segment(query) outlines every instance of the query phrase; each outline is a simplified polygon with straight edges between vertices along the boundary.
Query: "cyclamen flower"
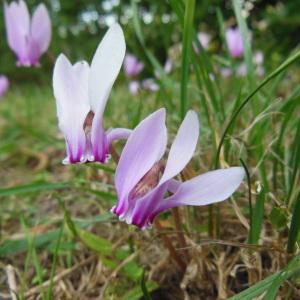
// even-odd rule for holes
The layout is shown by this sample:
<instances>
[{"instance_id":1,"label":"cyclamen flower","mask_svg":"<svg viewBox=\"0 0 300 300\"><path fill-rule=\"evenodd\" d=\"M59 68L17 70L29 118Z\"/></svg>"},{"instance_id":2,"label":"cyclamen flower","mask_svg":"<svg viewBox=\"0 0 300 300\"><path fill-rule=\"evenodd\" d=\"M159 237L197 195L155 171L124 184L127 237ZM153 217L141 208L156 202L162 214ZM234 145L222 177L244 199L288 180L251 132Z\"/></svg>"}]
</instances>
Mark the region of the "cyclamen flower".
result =
<instances>
[{"instance_id":1,"label":"cyclamen flower","mask_svg":"<svg viewBox=\"0 0 300 300\"><path fill-rule=\"evenodd\" d=\"M239 28L234 28L236 29L230 28L229 27L226 31L226 39L229 52L232 57L239 57L243 55L244 51L242 36L240 31Z\"/></svg>"},{"instance_id":2,"label":"cyclamen flower","mask_svg":"<svg viewBox=\"0 0 300 300\"><path fill-rule=\"evenodd\" d=\"M6 76L2 75L0 75L0 97L4 96L4 95L7 91L9 87L9 82Z\"/></svg>"},{"instance_id":3,"label":"cyclamen flower","mask_svg":"<svg viewBox=\"0 0 300 300\"><path fill-rule=\"evenodd\" d=\"M199 133L199 124L197 116L193 110L188 112L178 131L165 164L162 159L167 147L167 131L165 123L165 109L160 109L142 121L132 132L122 152L115 176L115 182L118 198L117 204L112 208L112 212L118 215L120 219L144 229L151 226L155 217L160 213L171 208L184 205L192 205L201 206L222 201L231 196L234 191L238 188L244 177L244 168L236 167L211 171L183 182L174 179L185 167L192 157L196 147Z\"/></svg>"},{"instance_id":4,"label":"cyclamen flower","mask_svg":"<svg viewBox=\"0 0 300 300\"><path fill-rule=\"evenodd\" d=\"M197 37L201 44L204 49L208 49L211 38L211 37L208 33L204 32L199 32L197 35Z\"/></svg>"},{"instance_id":5,"label":"cyclamen flower","mask_svg":"<svg viewBox=\"0 0 300 300\"><path fill-rule=\"evenodd\" d=\"M143 69L144 68L144 64L142 62L138 61L137 57L132 54L128 53L125 57L124 62L124 70L127 77L132 79L133 78L137 76ZM129 91L132 95L136 95L138 92L140 88L140 82L136 80L131 80L128 85Z\"/></svg>"},{"instance_id":6,"label":"cyclamen flower","mask_svg":"<svg viewBox=\"0 0 300 300\"><path fill-rule=\"evenodd\" d=\"M46 8L44 4L38 5L31 19L26 4L23 0L16 2L11 2L10 4L4 3L4 12L7 37L9 46L17 56L17 64L20 66L39 66L39 59L42 54L46 52L49 46L51 38L51 22Z\"/></svg>"},{"instance_id":7,"label":"cyclamen flower","mask_svg":"<svg viewBox=\"0 0 300 300\"><path fill-rule=\"evenodd\" d=\"M134 81L130 81L128 86L129 88L129 90L132 95L136 95L138 92L140 88L140 82L136 80L132 80Z\"/></svg>"},{"instance_id":8,"label":"cyclamen flower","mask_svg":"<svg viewBox=\"0 0 300 300\"><path fill-rule=\"evenodd\" d=\"M87 161L97 161L103 163L107 160L110 145L113 140L118 139L127 138L131 130L120 128L112 129L105 132L103 126L103 113L113 84L116 79L121 67L124 58L126 46L122 29L118 24L114 24L109 29L100 43L92 60L91 67L87 62L82 61L72 65L62 53L58 58L55 64L53 78L53 83L54 93L56 100L59 126L65 137L66 142L67 156L62 163L83 163Z\"/></svg>"},{"instance_id":9,"label":"cyclamen flower","mask_svg":"<svg viewBox=\"0 0 300 300\"><path fill-rule=\"evenodd\" d=\"M131 78L136 76L143 70L144 66L144 64L137 59L137 57L132 54L126 54L124 61L124 68L126 76Z\"/></svg>"},{"instance_id":10,"label":"cyclamen flower","mask_svg":"<svg viewBox=\"0 0 300 300\"><path fill-rule=\"evenodd\" d=\"M146 79L142 82L142 84L143 88L150 91L154 92L158 91L160 87L159 86L155 81L153 78L148 78Z\"/></svg>"}]
</instances>

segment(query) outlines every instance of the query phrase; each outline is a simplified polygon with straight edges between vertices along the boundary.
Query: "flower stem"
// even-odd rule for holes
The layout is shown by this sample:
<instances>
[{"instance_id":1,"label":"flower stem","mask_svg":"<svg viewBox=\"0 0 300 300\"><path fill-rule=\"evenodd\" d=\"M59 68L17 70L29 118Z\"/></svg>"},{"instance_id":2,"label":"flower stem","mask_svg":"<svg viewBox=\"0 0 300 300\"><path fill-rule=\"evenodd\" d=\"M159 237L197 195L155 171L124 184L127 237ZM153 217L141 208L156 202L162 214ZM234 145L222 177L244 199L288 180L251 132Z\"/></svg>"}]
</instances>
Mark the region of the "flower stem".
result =
<instances>
[{"instance_id":1,"label":"flower stem","mask_svg":"<svg viewBox=\"0 0 300 300\"><path fill-rule=\"evenodd\" d=\"M114 161L117 163L119 162L120 157L113 145L111 144L109 147L109 152Z\"/></svg>"},{"instance_id":2,"label":"flower stem","mask_svg":"<svg viewBox=\"0 0 300 300\"><path fill-rule=\"evenodd\" d=\"M188 251L186 250L187 244L184 235L182 227L182 224L178 207L174 207L173 209L172 207L172 212L175 224L175 229L176 227L178 241L180 248L183 248L184 257L187 259L188 259L189 255Z\"/></svg>"},{"instance_id":3,"label":"flower stem","mask_svg":"<svg viewBox=\"0 0 300 300\"><path fill-rule=\"evenodd\" d=\"M181 269L184 272L186 268L186 264L185 263L178 254L173 246L171 241L168 236L162 234L161 237L162 240L165 246L168 250L170 254L170 255ZM155 220L154 224L157 229L161 232L163 228L159 221L160 220Z\"/></svg>"}]
</instances>

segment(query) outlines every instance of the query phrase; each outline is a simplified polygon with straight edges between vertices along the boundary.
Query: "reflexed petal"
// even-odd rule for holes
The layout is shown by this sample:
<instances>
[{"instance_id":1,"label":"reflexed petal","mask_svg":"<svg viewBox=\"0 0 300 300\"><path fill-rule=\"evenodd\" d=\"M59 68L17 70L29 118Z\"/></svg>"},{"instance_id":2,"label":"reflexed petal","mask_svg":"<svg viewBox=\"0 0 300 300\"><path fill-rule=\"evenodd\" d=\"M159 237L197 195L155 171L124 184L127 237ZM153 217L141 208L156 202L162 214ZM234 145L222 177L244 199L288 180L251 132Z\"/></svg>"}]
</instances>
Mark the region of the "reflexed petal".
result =
<instances>
[{"instance_id":1,"label":"reflexed petal","mask_svg":"<svg viewBox=\"0 0 300 300\"><path fill-rule=\"evenodd\" d=\"M149 116L140 123L133 131L129 137L125 146L122 152L115 176L115 183L118 195L118 202L117 207L118 211L122 209L127 210L122 206L126 206L127 197L131 191L139 181L163 155L165 151L167 142L167 132L165 124L165 109L160 109Z\"/></svg>"},{"instance_id":2,"label":"reflexed petal","mask_svg":"<svg viewBox=\"0 0 300 300\"><path fill-rule=\"evenodd\" d=\"M58 119L59 121L59 127L64 134L68 145L68 152L70 156L70 162L78 162L85 158L81 156L85 154L85 134L83 128L84 121L90 109L88 101L88 75L89 67L86 62L80 62L72 66L66 57L62 53L58 58L55 64L53 78L54 95L56 99Z\"/></svg>"},{"instance_id":3,"label":"reflexed petal","mask_svg":"<svg viewBox=\"0 0 300 300\"><path fill-rule=\"evenodd\" d=\"M103 113L107 100L113 84L116 79L121 67L125 54L126 47L123 32L119 24L114 24L109 29L100 43L93 58L90 70L89 93L90 105L94 113L98 112L98 109Z\"/></svg>"},{"instance_id":4,"label":"reflexed petal","mask_svg":"<svg viewBox=\"0 0 300 300\"><path fill-rule=\"evenodd\" d=\"M31 29L31 37L33 41L37 44L39 52L39 55L43 53L48 49L51 38L51 23L49 15L47 9L44 4L40 4L35 11L32 18Z\"/></svg>"},{"instance_id":5,"label":"reflexed petal","mask_svg":"<svg viewBox=\"0 0 300 300\"><path fill-rule=\"evenodd\" d=\"M160 205L164 200L163 198L167 190L168 183L160 185L155 188L150 192L140 199L136 201L131 213L130 220L127 215L127 221L131 221L129 223L137 226L142 229L144 229L152 225L153 220L155 216L154 213L160 206Z\"/></svg>"},{"instance_id":6,"label":"reflexed petal","mask_svg":"<svg viewBox=\"0 0 300 300\"><path fill-rule=\"evenodd\" d=\"M132 130L124 128L116 128L109 130L106 135L107 135L107 139L108 147L113 141L123 139L128 139L128 138L132 132Z\"/></svg>"},{"instance_id":7,"label":"reflexed petal","mask_svg":"<svg viewBox=\"0 0 300 300\"><path fill-rule=\"evenodd\" d=\"M192 157L196 147L199 134L199 123L197 115L195 112L190 110L186 115L180 127L173 143L170 150L164 173L160 181L160 184L172 178L182 171L186 164L190 161Z\"/></svg>"},{"instance_id":8,"label":"reflexed petal","mask_svg":"<svg viewBox=\"0 0 300 300\"><path fill-rule=\"evenodd\" d=\"M103 163L106 161L108 153L108 146L107 139L103 126L103 113L101 107L96 111L92 124L91 137L92 154L89 158L90 161L95 161Z\"/></svg>"},{"instance_id":9,"label":"reflexed petal","mask_svg":"<svg viewBox=\"0 0 300 300\"><path fill-rule=\"evenodd\" d=\"M179 188L182 183L182 182L179 181L175 179L170 179L168 182L168 191L169 191L174 194L175 193L177 192Z\"/></svg>"},{"instance_id":10,"label":"reflexed petal","mask_svg":"<svg viewBox=\"0 0 300 300\"><path fill-rule=\"evenodd\" d=\"M29 38L30 32L30 19L28 10L25 1L20 1L18 2L13 2L9 5L5 3L4 6L4 12L6 29L7 35L8 43L11 49L16 53L21 64L27 64L27 56L28 52L26 40Z\"/></svg>"},{"instance_id":11,"label":"reflexed petal","mask_svg":"<svg viewBox=\"0 0 300 300\"><path fill-rule=\"evenodd\" d=\"M240 167L233 167L226 169L222 169L211 171L193 178L182 183L175 194L164 200L156 214L173 207L184 205L190 205L199 206L206 205L222 201L231 196L241 183L245 174L244 169Z\"/></svg>"}]
</instances>

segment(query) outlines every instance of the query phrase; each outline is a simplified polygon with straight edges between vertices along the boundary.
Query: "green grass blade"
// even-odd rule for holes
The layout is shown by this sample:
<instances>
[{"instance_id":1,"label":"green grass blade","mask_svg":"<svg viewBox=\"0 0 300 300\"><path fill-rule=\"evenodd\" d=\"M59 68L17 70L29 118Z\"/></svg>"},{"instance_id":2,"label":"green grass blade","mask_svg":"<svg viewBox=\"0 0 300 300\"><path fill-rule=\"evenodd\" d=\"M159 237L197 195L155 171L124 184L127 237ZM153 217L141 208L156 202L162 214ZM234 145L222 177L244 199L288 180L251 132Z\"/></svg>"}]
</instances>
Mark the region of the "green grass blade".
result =
<instances>
[{"instance_id":1,"label":"green grass blade","mask_svg":"<svg viewBox=\"0 0 300 300\"><path fill-rule=\"evenodd\" d=\"M255 76L253 63L252 58L252 52L250 42L249 31L245 19L242 15L242 12L241 1L237 0L232 0L232 2L235 14L237 19L238 25L242 35L244 49L244 53L247 67L247 77L249 82L250 90L254 89L256 85L255 80Z\"/></svg>"},{"instance_id":2,"label":"green grass blade","mask_svg":"<svg viewBox=\"0 0 300 300\"><path fill-rule=\"evenodd\" d=\"M12 240L7 240L1 243L0 248L0 257L16 254L22 253L28 251L29 245L27 238ZM37 248L45 247L52 242L57 240L59 236L59 230L53 230L34 236L32 241L32 245ZM74 219L73 221L77 229L78 228L85 228L94 224L101 222L107 222L113 218L113 214L108 213L103 215L98 216L88 219Z\"/></svg>"},{"instance_id":3,"label":"green grass blade","mask_svg":"<svg viewBox=\"0 0 300 300\"><path fill-rule=\"evenodd\" d=\"M47 296L47 300L51 300L52 298L52 294L53 286L54 282L53 281L56 269L57 262L59 249L62 236L63 236L63 224L64 226L63 222L62 225L60 229L59 234L56 245L53 259L52 264L50 276L50 283L48 289Z\"/></svg>"},{"instance_id":4,"label":"green grass blade","mask_svg":"<svg viewBox=\"0 0 300 300\"><path fill-rule=\"evenodd\" d=\"M289 253L293 253L296 241L299 233L300 227L300 191L295 202L295 205L293 211L292 218L289 231L288 238L287 250Z\"/></svg>"},{"instance_id":5,"label":"green grass blade","mask_svg":"<svg viewBox=\"0 0 300 300\"><path fill-rule=\"evenodd\" d=\"M253 215L252 202L251 185L251 181L250 174L246 165L242 159L240 159L240 161L245 171L247 180L248 188L248 197L249 209L250 229L250 233L252 229Z\"/></svg>"},{"instance_id":6,"label":"green grass blade","mask_svg":"<svg viewBox=\"0 0 300 300\"><path fill-rule=\"evenodd\" d=\"M263 300L275 300L279 289L283 282L293 276L297 276L300 274L299 261L299 253L297 256L293 258L285 268L280 272L279 273L273 281L269 288L268 287L267 292L263 298Z\"/></svg>"},{"instance_id":7,"label":"green grass blade","mask_svg":"<svg viewBox=\"0 0 300 300\"><path fill-rule=\"evenodd\" d=\"M199 89L205 91L205 96L203 100L207 114L209 110L207 109L208 105L206 97L209 98L215 114L213 118L220 116L224 119L225 113L222 100L220 96L218 96L217 91L220 95L219 86L215 83L217 82L211 78L217 78L214 74L214 69L210 60L209 56L198 40L197 33L193 28L192 32L193 42L196 48L200 50L200 53L196 53L195 51L191 51L191 57L192 65L194 66L198 85ZM184 30L184 6L182 1L170 0L170 3L179 20L182 27Z\"/></svg>"},{"instance_id":8,"label":"green grass blade","mask_svg":"<svg viewBox=\"0 0 300 300\"><path fill-rule=\"evenodd\" d=\"M250 228L249 238L248 242L251 244L258 244L259 239L262 227L264 214L265 193L263 186L262 189L258 195L256 201L252 216L251 229Z\"/></svg>"},{"instance_id":9,"label":"green grass blade","mask_svg":"<svg viewBox=\"0 0 300 300\"><path fill-rule=\"evenodd\" d=\"M267 291L273 285L274 288L274 283L279 287L284 281L295 275L300 272L299 271L299 255L295 256L291 262L283 269L281 271L271 275L257 283L249 288L234 296L229 298L228 300L252 300L259 296L263 293ZM274 289L273 287L272 290Z\"/></svg>"},{"instance_id":10,"label":"green grass blade","mask_svg":"<svg viewBox=\"0 0 300 300\"><path fill-rule=\"evenodd\" d=\"M290 162L290 167L292 171L291 175L290 186L287 201L287 203L290 204L293 195L297 180L298 180L297 175L299 171L300 167L300 119L298 122L297 129L294 142L292 148L293 149Z\"/></svg>"},{"instance_id":11,"label":"green grass blade","mask_svg":"<svg viewBox=\"0 0 300 300\"><path fill-rule=\"evenodd\" d=\"M297 52L286 60L275 70L264 79L244 100L231 117L222 135L220 142L218 146L215 162L215 168L217 168L219 164L219 160L222 146L224 142L226 136L228 132L231 128L234 123L235 120L239 114L248 103L258 91L274 78L282 72L298 59L299 59L300 55L300 51L297 51Z\"/></svg>"},{"instance_id":12,"label":"green grass blade","mask_svg":"<svg viewBox=\"0 0 300 300\"><path fill-rule=\"evenodd\" d=\"M195 5L195 0L187 0L186 3L184 19L183 37L182 52L182 59L181 82L180 100L181 106L181 118L183 119L186 113L187 109L188 82L189 72L190 58L192 43L193 29L193 25Z\"/></svg>"},{"instance_id":13,"label":"green grass blade","mask_svg":"<svg viewBox=\"0 0 300 300\"><path fill-rule=\"evenodd\" d=\"M298 93L300 92L300 87L299 87L287 102L286 101L280 110L280 111L284 116L280 129L277 142L274 146L274 153L281 159L274 159L273 162L273 166L272 170L273 174L273 186L276 191L278 187L277 173L278 167L279 163L283 168L283 164L282 162L284 159L282 151L282 143L284 140L285 133L289 123L289 122L294 119L292 117L294 112L296 108L300 103L300 97Z\"/></svg>"},{"instance_id":14,"label":"green grass blade","mask_svg":"<svg viewBox=\"0 0 300 300\"><path fill-rule=\"evenodd\" d=\"M152 297L151 297L146 284L145 279L145 271L144 269L141 277L141 288L143 295L143 296L145 299L146 300L152 300Z\"/></svg>"},{"instance_id":15,"label":"green grass blade","mask_svg":"<svg viewBox=\"0 0 300 300\"><path fill-rule=\"evenodd\" d=\"M40 183L35 183L27 185L17 186L9 188L4 188L0 189L0 197L6 196L10 196L20 194L32 193L37 192L52 190L58 190L65 189L69 187L70 183L52 183L38 182Z\"/></svg>"},{"instance_id":16,"label":"green grass blade","mask_svg":"<svg viewBox=\"0 0 300 300\"><path fill-rule=\"evenodd\" d=\"M155 70L159 73L163 86L170 89L171 92L173 88L174 88L174 86L173 82L166 73L164 69L159 62L152 53L152 52L148 50L143 34L141 24L140 24L138 8L136 0L131 0L131 6L133 14L133 24L136 36L137 36L138 40L142 47L147 58ZM174 108L174 106L170 99L173 97L167 97L167 103L170 108Z\"/></svg>"}]
</instances>

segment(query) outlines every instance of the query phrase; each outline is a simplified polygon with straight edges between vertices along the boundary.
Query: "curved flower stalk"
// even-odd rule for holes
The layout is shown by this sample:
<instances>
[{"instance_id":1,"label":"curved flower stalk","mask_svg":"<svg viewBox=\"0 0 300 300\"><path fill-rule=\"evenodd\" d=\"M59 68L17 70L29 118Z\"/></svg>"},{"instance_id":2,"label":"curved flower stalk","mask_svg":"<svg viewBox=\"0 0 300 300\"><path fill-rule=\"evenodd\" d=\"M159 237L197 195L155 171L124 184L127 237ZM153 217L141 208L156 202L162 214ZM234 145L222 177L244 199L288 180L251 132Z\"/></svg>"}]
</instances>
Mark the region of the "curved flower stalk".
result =
<instances>
[{"instance_id":1,"label":"curved flower stalk","mask_svg":"<svg viewBox=\"0 0 300 300\"><path fill-rule=\"evenodd\" d=\"M123 128L112 129L105 132L103 126L103 113L113 84L116 79L121 67L124 57L126 47L123 32L119 24L114 24L109 29L100 43L92 60L91 67L85 60L72 65L66 57L62 53L58 58L55 64L53 78L53 83L54 95L56 99L59 126L65 137L66 142L67 156L63 162L64 164L75 163L83 163L89 161L97 161L103 163L107 160L110 145L113 140L127 138L131 131Z\"/></svg>"},{"instance_id":2,"label":"curved flower stalk","mask_svg":"<svg viewBox=\"0 0 300 300\"><path fill-rule=\"evenodd\" d=\"M167 142L167 131L165 123L165 109L160 109L143 120L132 132L122 152L115 176L115 182L118 198L117 204L112 208L112 212L119 216L119 218L142 229L151 226L155 217L160 213L171 208L184 205L206 205L222 201L231 196L234 191L238 188L244 177L244 170L240 167L235 167L211 171L183 182L174 179L185 167L192 157L196 147L199 133L199 123L195 111L189 111L181 125L170 149L167 161L163 162L162 158L166 150Z\"/></svg>"},{"instance_id":3,"label":"curved flower stalk","mask_svg":"<svg viewBox=\"0 0 300 300\"><path fill-rule=\"evenodd\" d=\"M226 30L225 37L226 35L226 40L229 52L232 57L240 57L243 55L244 51L242 36L240 31L239 28L229 28Z\"/></svg>"},{"instance_id":4,"label":"curved flower stalk","mask_svg":"<svg viewBox=\"0 0 300 300\"><path fill-rule=\"evenodd\" d=\"M46 52L49 46L51 38L51 21L47 9L44 4L39 4L34 13L31 19L26 4L23 0L16 2L11 2L10 4L4 3L4 13L7 37L9 46L17 56L17 66L39 66L39 59L42 54Z\"/></svg>"},{"instance_id":5,"label":"curved flower stalk","mask_svg":"<svg viewBox=\"0 0 300 300\"><path fill-rule=\"evenodd\" d=\"M0 97L4 96L7 91L9 87L9 81L7 77L3 75L0 75Z\"/></svg>"}]
</instances>

